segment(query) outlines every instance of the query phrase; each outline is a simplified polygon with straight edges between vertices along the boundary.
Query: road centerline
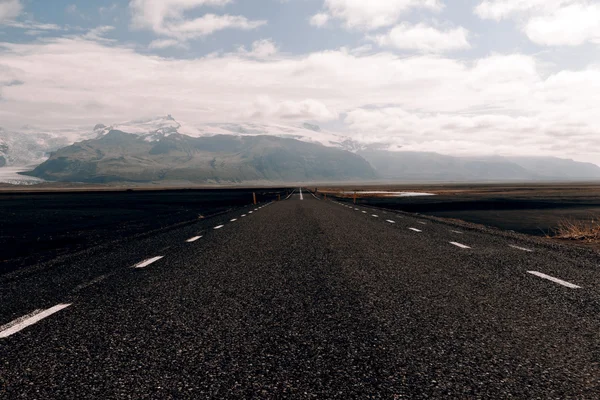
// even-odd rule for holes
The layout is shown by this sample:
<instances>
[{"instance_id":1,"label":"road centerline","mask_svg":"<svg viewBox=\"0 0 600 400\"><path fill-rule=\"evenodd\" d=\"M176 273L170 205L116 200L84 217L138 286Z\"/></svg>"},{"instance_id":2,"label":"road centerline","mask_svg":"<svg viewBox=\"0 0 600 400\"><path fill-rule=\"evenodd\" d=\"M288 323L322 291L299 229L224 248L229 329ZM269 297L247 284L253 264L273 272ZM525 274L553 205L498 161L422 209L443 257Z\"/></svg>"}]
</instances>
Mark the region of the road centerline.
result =
<instances>
[{"instance_id":1,"label":"road centerline","mask_svg":"<svg viewBox=\"0 0 600 400\"><path fill-rule=\"evenodd\" d=\"M17 319L4 326L0 327L0 339L8 337L50 316L70 306L72 304L59 304L51 308L44 310L37 310L32 313L25 316Z\"/></svg>"},{"instance_id":2,"label":"road centerline","mask_svg":"<svg viewBox=\"0 0 600 400\"><path fill-rule=\"evenodd\" d=\"M451 242L449 243L457 247L464 249L470 249L472 248L468 246L457 242Z\"/></svg>"},{"instance_id":3,"label":"road centerline","mask_svg":"<svg viewBox=\"0 0 600 400\"><path fill-rule=\"evenodd\" d=\"M147 259L135 265L133 268L138 268L136 269L143 268L144 268L164 258L164 256L159 256L148 259Z\"/></svg>"}]
</instances>

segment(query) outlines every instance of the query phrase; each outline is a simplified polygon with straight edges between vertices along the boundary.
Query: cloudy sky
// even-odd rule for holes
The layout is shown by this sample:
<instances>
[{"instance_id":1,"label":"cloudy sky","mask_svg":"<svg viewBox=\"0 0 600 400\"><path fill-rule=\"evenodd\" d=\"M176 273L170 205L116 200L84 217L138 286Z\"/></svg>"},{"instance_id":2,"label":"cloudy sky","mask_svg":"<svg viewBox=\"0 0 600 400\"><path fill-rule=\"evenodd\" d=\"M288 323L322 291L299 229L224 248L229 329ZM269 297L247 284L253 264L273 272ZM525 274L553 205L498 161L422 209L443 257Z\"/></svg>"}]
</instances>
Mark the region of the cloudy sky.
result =
<instances>
[{"instance_id":1,"label":"cloudy sky","mask_svg":"<svg viewBox=\"0 0 600 400\"><path fill-rule=\"evenodd\" d=\"M16 131L25 125L49 129L65 129L169 114L189 124L244 121L276 122L294 125L310 121L364 140L390 142L405 149L434 151L450 154L520 154L553 155L600 163L600 1L593 0L86 0L0 0L0 126Z\"/></svg>"}]
</instances>

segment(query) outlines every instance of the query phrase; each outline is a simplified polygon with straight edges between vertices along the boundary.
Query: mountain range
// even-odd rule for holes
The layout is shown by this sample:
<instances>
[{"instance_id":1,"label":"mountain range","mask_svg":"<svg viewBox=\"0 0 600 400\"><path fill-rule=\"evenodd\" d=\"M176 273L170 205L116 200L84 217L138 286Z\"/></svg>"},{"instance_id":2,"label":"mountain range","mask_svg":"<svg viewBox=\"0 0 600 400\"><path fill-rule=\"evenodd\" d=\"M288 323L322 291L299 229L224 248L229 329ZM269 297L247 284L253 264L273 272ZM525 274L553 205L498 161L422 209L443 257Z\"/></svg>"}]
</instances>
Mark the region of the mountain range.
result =
<instances>
[{"instance_id":1,"label":"mountain range","mask_svg":"<svg viewBox=\"0 0 600 400\"><path fill-rule=\"evenodd\" d=\"M99 123L91 130L40 133L32 129L17 133L0 130L0 166L37 165L28 175L53 181L76 182L144 182L171 181L205 183L336 181L483 181L600 180L600 169L598 165L551 157L457 157L426 152L392 151L384 145L362 143L344 135L323 130L319 126L306 123L300 126L249 123L241 124L228 123L191 126L180 123L169 115L165 117L130 122L108 126Z\"/></svg>"}]
</instances>

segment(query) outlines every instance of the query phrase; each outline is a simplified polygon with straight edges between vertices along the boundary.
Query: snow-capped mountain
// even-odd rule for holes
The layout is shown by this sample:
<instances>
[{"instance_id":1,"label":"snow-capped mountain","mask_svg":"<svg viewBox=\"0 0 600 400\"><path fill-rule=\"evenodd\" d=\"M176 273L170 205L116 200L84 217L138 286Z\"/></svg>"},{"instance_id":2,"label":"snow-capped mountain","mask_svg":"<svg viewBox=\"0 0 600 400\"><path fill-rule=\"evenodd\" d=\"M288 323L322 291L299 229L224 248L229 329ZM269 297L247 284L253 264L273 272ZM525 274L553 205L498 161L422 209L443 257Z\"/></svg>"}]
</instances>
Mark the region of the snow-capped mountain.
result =
<instances>
[{"instance_id":1,"label":"snow-capped mountain","mask_svg":"<svg viewBox=\"0 0 600 400\"><path fill-rule=\"evenodd\" d=\"M195 138L219 135L248 136L258 136L263 135L294 139L309 143L317 144L351 151L355 152L364 148L361 144L343 135L323 130L319 126L306 123L298 126L290 126L278 124L254 123L210 123L199 125L189 125L176 120L170 115L155 118L129 121L110 125L98 124L92 129L74 129L55 131L42 130L29 127L25 127L17 132L0 130L0 166L26 166L39 164L47 159L51 152L79 141L99 138L114 130L137 135L143 137L145 141L153 142L174 134L180 134Z\"/></svg>"},{"instance_id":2,"label":"snow-capped mountain","mask_svg":"<svg viewBox=\"0 0 600 400\"><path fill-rule=\"evenodd\" d=\"M108 126L97 124L94 130L97 135L104 135L113 130L117 130L141 136L146 140L151 142L172 134L180 134L196 138L220 135L249 136L256 136L263 135L294 139L310 143L319 144L329 147L334 147L352 151L360 150L364 147L350 138L339 134L322 130L319 126L307 123L297 126L290 126L278 124L250 123L211 123L193 126L182 123L174 119L170 114L166 116L152 119L131 121Z\"/></svg>"},{"instance_id":3,"label":"snow-capped mountain","mask_svg":"<svg viewBox=\"0 0 600 400\"><path fill-rule=\"evenodd\" d=\"M71 144L71 140L67 137L56 133L44 133L26 128L20 132L7 131L0 128L0 167L9 166L21 166L36 165L46 160L51 152Z\"/></svg>"}]
</instances>

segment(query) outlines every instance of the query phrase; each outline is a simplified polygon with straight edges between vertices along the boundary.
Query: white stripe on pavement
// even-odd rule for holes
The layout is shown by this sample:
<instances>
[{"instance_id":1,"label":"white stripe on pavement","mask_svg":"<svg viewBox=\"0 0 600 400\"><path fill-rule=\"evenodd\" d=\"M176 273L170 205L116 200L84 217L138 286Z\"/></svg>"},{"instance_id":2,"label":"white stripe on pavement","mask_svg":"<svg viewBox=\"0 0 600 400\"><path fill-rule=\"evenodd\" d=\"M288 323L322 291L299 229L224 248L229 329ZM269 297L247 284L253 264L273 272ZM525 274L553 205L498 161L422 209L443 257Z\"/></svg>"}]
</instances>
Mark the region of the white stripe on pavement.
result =
<instances>
[{"instance_id":1,"label":"white stripe on pavement","mask_svg":"<svg viewBox=\"0 0 600 400\"><path fill-rule=\"evenodd\" d=\"M4 326L0 327L0 338L6 338L50 316L55 313L64 309L70 306L72 304L60 304L58 305L46 310L37 310L32 313L25 316L17 319Z\"/></svg>"},{"instance_id":2,"label":"white stripe on pavement","mask_svg":"<svg viewBox=\"0 0 600 400\"><path fill-rule=\"evenodd\" d=\"M235 222L238 220L234 218L235 219L231 219L230 222Z\"/></svg>"},{"instance_id":3,"label":"white stripe on pavement","mask_svg":"<svg viewBox=\"0 0 600 400\"><path fill-rule=\"evenodd\" d=\"M165 256L156 256L158 257L151 258L143 261L138 264L135 265L134 268L144 268L158 261L164 257Z\"/></svg>"},{"instance_id":4,"label":"white stripe on pavement","mask_svg":"<svg viewBox=\"0 0 600 400\"><path fill-rule=\"evenodd\" d=\"M197 237L193 237L187 240L186 242L191 243L196 241L200 239L201 238L203 237L201 236L195 236Z\"/></svg>"},{"instance_id":5,"label":"white stripe on pavement","mask_svg":"<svg viewBox=\"0 0 600 400\"><path fill-rule=\"evenodd\" d=\"M564 286L573 289L579 289L582 287L551 276L535 271L526 271L529 273L533 275L537 276L541 278L546 279Z\"/></svg>"},{"instance_id":6,"label":"white stripe on pavement","mask_svg":"<svg viewBox=\"0 0 600 400\"><path fill-rule=\"evenodd\" d=\"M465 245L457 242L451 242L449 243L460 248L467 249L471 249L471 247Z\"/></svg>"},{"instance_id":7,"label":"white stripe on pavement","mask_svg":"<svg viewBox=\"0 0 600 400\"><path fill-rule=\"evenodd\" d=\"M423 232L421 230L414 228L412 228L412 227L407 229L417 232Z\"/></svg>"},{"instance_id":8,"label":"white stripe on pavement","mask_svg":"<svg viewBox=\"0 0 600 400\"><path fill-rule=\"evenodd\" d=\"M300 200L303 200L303 196L301 188L299 190L300 196Z\"/></svg>"},{"instance_id":9,"label":"white stripe on pavement","mask_svg":"<svg viewBox=\"0 0 600 400\"><path fill-rule=\"evenodd\" d=\"M396 222L392 220L388 220L385 222L388 222L392 224L395 224Z\"/></svg>"},{"instance_id":10,"label":"white stripe on pavement","mask_svg":"<svg viewBox=\"0 0 600 400\"><path fill-rule=\"evenodd\" d=\"M527 252L533 252L533 250L527 248L521 247L514 245L509 245L509 247L520 250Z\"/></svg>"},{"instance_id":11,"label":"white stripe on pavement","mask_svg":"<svg viewBox=\"0 0 600 400\"><path fill-rule=\"evenodd\" d=\"M220 229L224 227L224 225L220 225L215 227L214 226L214 230L216 230Z\"/></svg>"},{"instance_id":12,"label":"white stripe on pavement","mask_svg":"<svg viewBox=\"0 0 600 400\"><path fill-rule=\"evenodd\" d=\"M378 218L380 216L373 214L372 217Z\"/></svg>"}]
</instances>

